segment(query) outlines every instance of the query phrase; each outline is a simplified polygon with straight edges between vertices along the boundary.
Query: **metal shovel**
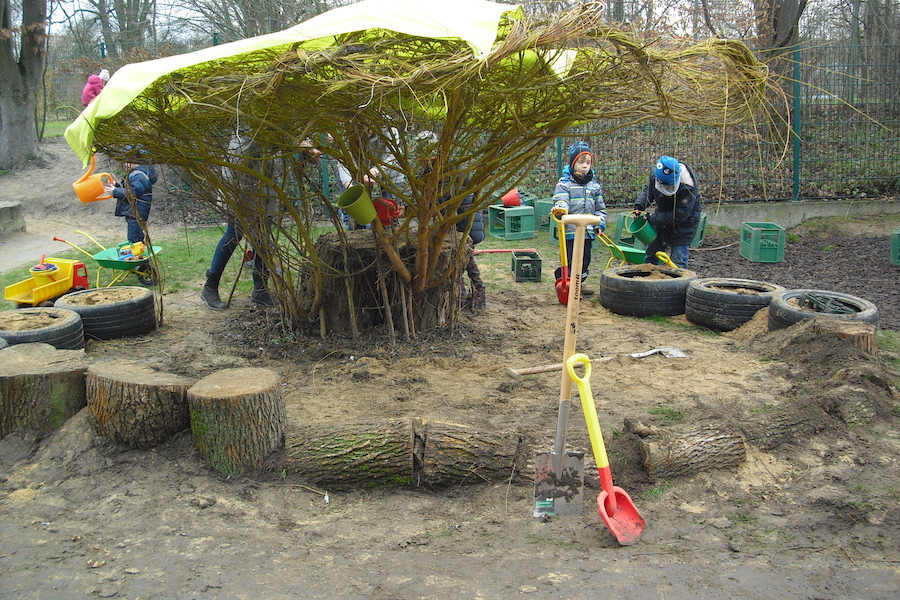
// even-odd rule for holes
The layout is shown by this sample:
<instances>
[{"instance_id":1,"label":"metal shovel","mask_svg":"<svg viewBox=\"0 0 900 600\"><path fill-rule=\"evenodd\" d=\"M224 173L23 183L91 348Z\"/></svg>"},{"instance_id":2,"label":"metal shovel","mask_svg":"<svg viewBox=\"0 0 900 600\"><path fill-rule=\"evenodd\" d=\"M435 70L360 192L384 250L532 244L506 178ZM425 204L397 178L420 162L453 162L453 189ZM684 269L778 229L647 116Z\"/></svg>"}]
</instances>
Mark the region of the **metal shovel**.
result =
<instances>
[{"instance_id":1,"label":"metal shovel","mask_svg":"<svg viewBox=\"0 0 900 600\"><path fill-rule=\"evenodd\" d=\"M534 514L535 518L573 514L580 514L583 510L583 452L566 452L566 439L570 405L572 381L564 369L561 377L558 419L553 453L539 453L535 460L535 489ZM574 353L577 329L577 319L582 287L580 267L583 258L585 230L588 224L600 224L600 218L593 215L564 215L561 221L565 224L574 224L575 228L572 262L579 270L576 276L571 278L568 291L563 358L564 362Z\"/></svg>"},{"instance_id":2,"label":"metal shovel","mask_svg":"<svg viewBox=\"0 0 900 600\"><path fill-rule=\"evenodd\" d=\"M589 382L591 371L590 359L585 354L574 354L567 361L566 365L568 374L577 385L597 467L602 490L597 499L598 511L601 518L608 529L621 545L631 545L637 541L645 527L645 523L630 497L622 488L613 485L611 471ZM585 368L584 376L579 378L574 369L579 364L583 364Z\"/></svg>"}]
</instances>

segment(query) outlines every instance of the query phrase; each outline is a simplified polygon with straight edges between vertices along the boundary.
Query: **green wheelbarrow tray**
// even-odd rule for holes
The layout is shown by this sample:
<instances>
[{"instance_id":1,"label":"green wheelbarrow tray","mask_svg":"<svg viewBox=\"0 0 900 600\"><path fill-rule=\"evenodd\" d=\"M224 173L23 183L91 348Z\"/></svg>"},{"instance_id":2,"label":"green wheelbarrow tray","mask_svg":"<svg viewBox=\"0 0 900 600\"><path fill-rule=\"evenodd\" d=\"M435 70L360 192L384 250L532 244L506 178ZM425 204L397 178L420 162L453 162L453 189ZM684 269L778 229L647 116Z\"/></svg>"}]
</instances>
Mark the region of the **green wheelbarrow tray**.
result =
<instances>
[{"instance_id":1,"label":"green wheelbarrow tray","mask_svg":"<svg viewBox=\"0 0 900 600\"><path fill-rule=\"evenodd\" d=\"M94 260L103 268L118 270L134 270L139 268L146 264L150 257L161 252L162 248L158 246L153 246L149 257L138 260L122 260L118 258L118 248L114 247L108 248L93 255Z\"/></svg>"},{"instance_id":2,"label":"green wheelbarrow tray","mask_svg":"<svg viewBox=\"0 0 900 600\"><path fill-rule=\"evenodd\" d=\"M645 249L636 248L620 244L610 246L610 251L614 258L633 264L643 264L645 257Z\"/></svg>"}]
</instances>

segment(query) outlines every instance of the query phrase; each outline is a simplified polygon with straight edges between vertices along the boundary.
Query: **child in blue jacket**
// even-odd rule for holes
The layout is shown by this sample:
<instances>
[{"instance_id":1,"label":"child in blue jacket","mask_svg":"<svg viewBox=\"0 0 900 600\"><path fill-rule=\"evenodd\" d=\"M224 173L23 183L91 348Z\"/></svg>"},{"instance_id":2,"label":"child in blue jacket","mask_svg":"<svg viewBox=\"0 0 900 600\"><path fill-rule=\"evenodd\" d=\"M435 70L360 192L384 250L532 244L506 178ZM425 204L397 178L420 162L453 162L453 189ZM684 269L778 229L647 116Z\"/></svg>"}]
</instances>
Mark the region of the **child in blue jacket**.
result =
<instances>
[{"instance_id":1,"label":"child in blue jacket","mask_svg":"<svg viewBox=\"0 0 900 600\"><path fill-rule=\"evenodd\" d=\"M596 179L593 168L594 157L588 144L582 140L571 145L568 150L568 164L563 170L563 174L557 183L553 198L554 202L552 212L559 217L564 214L586 214L595 215L601 218L601 223L597 225L588 225L586 229L581 271L582 283L588 277L591 258L592 242L597 235L605 231L606 225L606 208L600 183ZM570 272L574 272L576 268L572 263L575 227L567 224L565 245ZM582 287L582 293L587 296L593 294L593 290ZM556 270L556 279L561 278L561 268Z\"/></svg>"},{"instance_id":2,"label":"child in blue jacket","mask_svg":"<svg viewBox=\"0 0 900 600\"><path fill-rule=\"evenodd\" d=\"M127 237L130 243L143 242L145 237L141 223L146 223L149 217L152 201L153 184L157 182L157 173L155 168L149 163L147 150L126 145L125 150L133 155L128 158L133 162L124 162L124 168L127 174L126 180L105 185L106 192L111 194L116 199L115 216L126 217Z\"/></svg>"}]
</instances>

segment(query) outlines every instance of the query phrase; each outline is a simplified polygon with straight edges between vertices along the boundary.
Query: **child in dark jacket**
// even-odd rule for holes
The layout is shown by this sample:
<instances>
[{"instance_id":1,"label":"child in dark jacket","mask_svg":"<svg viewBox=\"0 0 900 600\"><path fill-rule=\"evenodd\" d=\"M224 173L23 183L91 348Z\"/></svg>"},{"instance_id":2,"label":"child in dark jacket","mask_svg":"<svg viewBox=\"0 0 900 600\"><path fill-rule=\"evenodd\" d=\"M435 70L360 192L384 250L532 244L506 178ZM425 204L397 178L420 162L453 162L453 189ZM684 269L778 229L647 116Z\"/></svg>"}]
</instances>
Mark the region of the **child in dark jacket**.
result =
<instances>
[{"instance_id":1,"label":"child in dark jacket","mask_svg":"<svg viewBox=\"0 0 900 600\"><path fill-rule=\"evenodd\" d=\"M656 204L656 210L648 216L648 220L657 233L657 237L647 246L644 263L659 264L656 252L670 249L672 261L681 268L688 269L689 248L701 219L701 198L696 174L690 167L670 156L662 156L651 171L647 182L635 201L634 212L639 213L649 210L651 204Z\"/></svg>"},{"instance_id":2,"label":"child in dark jacket","mask_svg":"<svg viewBox=\"0 0 900 600\"><path fill-rule=\"evenodd\" d=\"M157 172L147 159L147 151L139 148L135 149L130 146L126 146L125 150L134 153L133 162L124 162L124 168L127 174L126 180L105 185L106 192L111 194L116 199L115 216L120 216L126 219L128 242L144 242L144 232L142 226L148 220L151 207L153 186L157 180Z\"/></svg>"}]
</instances>

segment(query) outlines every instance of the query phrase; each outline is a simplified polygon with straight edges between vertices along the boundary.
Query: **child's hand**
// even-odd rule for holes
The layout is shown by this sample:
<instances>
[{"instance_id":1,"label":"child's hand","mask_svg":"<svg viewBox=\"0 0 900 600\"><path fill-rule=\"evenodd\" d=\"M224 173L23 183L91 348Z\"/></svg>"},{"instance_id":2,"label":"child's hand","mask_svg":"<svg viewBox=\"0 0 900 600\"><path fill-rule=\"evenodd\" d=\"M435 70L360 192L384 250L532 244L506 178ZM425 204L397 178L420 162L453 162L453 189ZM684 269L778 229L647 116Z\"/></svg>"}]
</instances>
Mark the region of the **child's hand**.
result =
<instances>
[{"instance_id":1,"label":"child's hand","mask_svg":"<svg viewBox=\"0 0 900 600\"><path fill-rule=\"evenodd\" d=\"M115 185L114 181L111 180L109 183L104 183L103 187L104 187L105 192L108 194L112 194L116 186Z\"/></svg>"}]
</instances>

